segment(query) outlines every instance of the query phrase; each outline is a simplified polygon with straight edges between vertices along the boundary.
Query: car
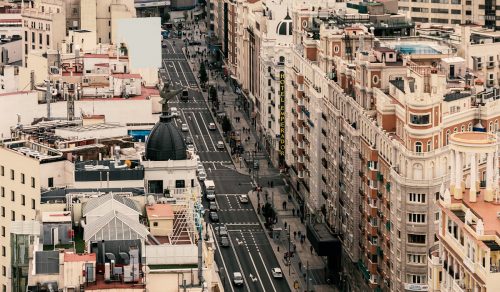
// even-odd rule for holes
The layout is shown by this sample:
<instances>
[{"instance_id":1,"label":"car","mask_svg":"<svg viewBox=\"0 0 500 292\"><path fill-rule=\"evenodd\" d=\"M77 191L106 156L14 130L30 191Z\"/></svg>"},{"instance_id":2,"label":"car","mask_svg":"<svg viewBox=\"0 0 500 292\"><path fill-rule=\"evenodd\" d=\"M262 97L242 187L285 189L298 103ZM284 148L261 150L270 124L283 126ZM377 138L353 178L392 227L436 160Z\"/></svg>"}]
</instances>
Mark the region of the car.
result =
<instances>
[{"instance_id":1,"label":"car","mask_svg":"<svg viewBox=\"0 0 500 292\"><path fill-rule=\"evenodd\" d=\"M217 226L215 229L217 235L219 235L221 237L226 237L228 236L228 232L226 227L224 226Z\"/></svg>"},{"instance_id":2,"label":"car","mask_svg":"<svg viewBox=\"0 0 500 292\"><path fill-rule=\"evenodd\" d=\"M226 149L225 148L224 142L222 141L218 141L217 144L217 149L222 150Z\"/></svg>"},{"instance_id":3,"label":"car","mask_svg":"<svg viewBox=\"0 0 500 292\"><path fill-rule=\"evenodd\" d=\"M283 275L281 269L277 267L273 268L272 267L271 271L274 278L283 278Z\"/></svg>"},{"instance_id":4,"label":"car","mask_svg":"<svg viewBox=\"0 0 500 292\"><path fill-rule=\"evenodd\" d=\"M249 199L247 195L245 194L241 195L240 194L239 201L242 203L248 203L249 201Z\"/></svg>"},{"instance_id":5,"label":"car","mask_svg":"<svg viewBox=\"0 0 500 292\"><path fill-rule=\"evenodd\" d=\"M213 211L209 213L209 217L212 222L217 222L219 221L219 217L217 212Z\"/></svg>"},{"instance_id":6,"label":"car","mask_svg":"<svg viewBox=\"0 0 500 292\"><path fill-rule=\"evenodd\" d=\"M219 243L221 246L226 247L230 246L230 242L228 237L221 237Z\"/></svg>"},{"instance_id":7,"label":"car","mask_svg":"<svg viewBox=\"0 0 500 292\"><path fill-rule=\"evenodd\" d=\"M203 165L200 163L198 163L197 167L197 171L198 173L201 172L205 172Z\"/></svg>"},{"instance_id":8,"label":"car","mask_svg":"<svg viewBox=\"0 0 500 292\"><path fill-rule=\"evenodd\" d=\"M207 176L205 172L203 171L202 171L198 173L198 179L201 181L205 181L205 180Z\"/></svg>"},{"instance_id":9,"label":"car","mask_svg":"<svg viewBox=\"0 0 500 292\"><path fill-rule=\"evenodd\" d=\"M188 145L193 144L193 138L191 136L187 136L185 139L185 143Z\"/></svg>"},{"instance_id":10,"label":"car","mask_svg":"<svg viewBox=\"0 0 500 292\"><path fill-rule=\"evenodd\" d=\"M184 132L188 132L189 130L189 128L187 124L183 123L181 126L181 130Z\"/></svg>"},{"instance_id":11,"label":"car","mask_svg":"<svg viewBox=\"0 0 500 292\"><path fill-rule=\"evenodd\" d=\"M193 144L189 144L185 147L187 147L187 151L189 151L194 152L195 150L195 148Z\"/></svg>"},{"instance_id":12,"label":"car","mask_svg":"<svg viewBox=\"0 0 500 292\"><path fill-rule=\"evenodd\" d=\"M215 123L209 123L208 128L213 131L217 129Z\"/></svg>"},{"instance_id":13,"label":"car","mask_svg":"<svg viewBox=\"0 0 500 292\"><path fill-rule=\"evenodd\" d=\"M233 275L233 281L234 285L239 286L243 285L244 283L243 277L241 273L239 272L234 272Z\"/></svg>"},{"instance_id":14,"label":"car","mask_svg":"<svg viewBox=\"0 0 500 292\"><path fill-rule=\"evenodd\" d=\"M162 43L162 48L167 48L167 44L166 43Z\"/></svg>"},{"instance_id":15,"label":"car","mask_svg":"<svg viewBox=\"0 0 500 292\"><path fill-rule=\"evenodd\" d=\"M199 41L190 41L189 44L190 45L194 46L195 45L201 45L201 42Z\"/></svg>"},{"instance_id":16,"label":"car","mask_svg":"<svg viewBox=\"0 0 500 292\"><path fill-rule=\"evenodd\" d=\"M215 201L211 201L213 202L210 202L209 207L210 211L212 211L216 212L217 210L217 205Z\"/></svg>"},{"instance_id":17,"label":"car","mask_svg":"<svg viewBox=\"0 0 500 292\"><path fill-rule=\"evenodd\" d=\"M170 110L170 114L174 117L180 116L179 115L179 113L176 107L171 107Z\"/></svg>"}]
</instances>

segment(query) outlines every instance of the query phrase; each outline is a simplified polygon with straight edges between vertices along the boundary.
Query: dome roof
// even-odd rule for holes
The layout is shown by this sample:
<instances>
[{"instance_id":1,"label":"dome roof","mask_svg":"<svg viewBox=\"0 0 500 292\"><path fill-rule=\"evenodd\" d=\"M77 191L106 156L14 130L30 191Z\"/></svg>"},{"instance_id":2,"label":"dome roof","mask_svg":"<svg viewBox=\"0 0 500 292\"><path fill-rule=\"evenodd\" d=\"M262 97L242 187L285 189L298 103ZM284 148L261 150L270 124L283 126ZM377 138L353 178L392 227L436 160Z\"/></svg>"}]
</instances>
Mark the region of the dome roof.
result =
<instances>
[{"instance_id":1,"label":"dome roof","mask_svg":"<svg viewBox=\"0 0 500 292\"><path fill-rule=\"evenodd\" d=\"M187 159L187 150L183 135L177 127L172 122L171 116L162 115L152 130L146 142L145 159L154 161L183 160Z\"/></svg>"},{"instance_id":2,"label":"dome roof","mask_svg":"<svg viewBox=\"0 0 500 292\"><path fill-rule=\"evenodd\" d=\"M287 8L287 14L284 20L280 21L277 26L276 31L277 34L280 35L292 35L293 32L292 21Z\"/></svg>"}]
</instances>

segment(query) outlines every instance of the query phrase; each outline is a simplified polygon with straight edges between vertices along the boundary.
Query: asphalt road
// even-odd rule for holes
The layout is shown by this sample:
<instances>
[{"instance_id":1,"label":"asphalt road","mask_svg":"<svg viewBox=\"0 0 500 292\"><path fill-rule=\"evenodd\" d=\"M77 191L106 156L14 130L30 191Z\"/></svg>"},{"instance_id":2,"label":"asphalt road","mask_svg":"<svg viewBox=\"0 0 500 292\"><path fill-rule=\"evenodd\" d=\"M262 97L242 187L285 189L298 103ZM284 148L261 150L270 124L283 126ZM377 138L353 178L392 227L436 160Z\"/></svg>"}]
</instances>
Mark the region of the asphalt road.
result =
<instances>
[{"instance_id":1,"label":"asphalt road","mask_svg":"<svg viewBox=\"0 0 500 292\"><path fill-rule=\"evenodd\" d=\"M174 88L188 88L189 98L188 102L181 101L177 98L169 101L169 108L176 107L180 113L175 122L179 128L184 123L188 125L189 131L184 132L185 136L192 136L196 152L200 157L209 179L214 180L216 187L216 200L220 221L216 223L211 223L214 227L223 225L227 227L231 244L227 247L220 247L216 252L215 258L220 270L220 275L226 291L240 291L285 292L290 290L285 279L273 279L271 269L278 266L277 260L254 211L250 203L242 204L239 200L240 194L247 194L253 187L250 177L237 172L227 151L217 149L217 142L224 140L219 132L208 130L208 124L214 122L196 82L196 78L182 52L183 41L179 39L168 39L166 48L163 48L163 70L159 71L164 81L169 80ZM232 281L234 272L241 272L244 277L244 285L239 287L233 286ZM221 238L214 234L217 244ZM208 210L208 203L204 198L204 205ZM210 222L208 215L206 221Z\"/></svg>"}]
</instances>

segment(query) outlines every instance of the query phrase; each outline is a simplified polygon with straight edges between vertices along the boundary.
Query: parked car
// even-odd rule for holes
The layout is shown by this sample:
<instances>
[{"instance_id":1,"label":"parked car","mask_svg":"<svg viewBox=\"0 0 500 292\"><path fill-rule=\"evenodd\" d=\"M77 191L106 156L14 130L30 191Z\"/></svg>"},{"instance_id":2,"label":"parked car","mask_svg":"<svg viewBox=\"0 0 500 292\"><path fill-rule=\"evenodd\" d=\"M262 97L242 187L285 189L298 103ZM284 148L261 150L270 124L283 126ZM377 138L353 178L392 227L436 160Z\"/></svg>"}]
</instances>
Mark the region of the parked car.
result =
<instances>
[{"instance_id":1,"label":"parked car","mask_svg":"<svg viewBox=\"0 0 500 292\"><path fill-rule=\"evenodd\" d=\"M195 148L193 144L188 144L187 146L187 150L193 152L195 151Z\"/></svg>"},{"instance_id":2,"label":"parked car","mask_svg":"<svg viewBox=\"0 0 500 292\"><path fill-rule=\"evenodd\" d=\"M222 150L226 149L225 148L224 142L222 141L218 141L217 144L217 149Z\"/></svg>"},{"instance_id":3,"label":"parked car","mask_svg":"<svg viewBox=\"0 0 500 292\"><path fill-rule=\"evenodd\" d=\"M209 205L210 212L211 211L212 211L216 212L217 210L217 205L215 201L211 201Z\"/></svg>"},{"instance_id":4,"label":"parked car","mask_svg":"<svg viewBox=\"0 0 500 292\"><path fill-rule=\"evenodd\" d=\"M180 116L179 115L179 113L176 107L171 107L170 110L170 114L174 117Z\"/></svg>"},{"instance_id":5,"label":"parked car","mask_svg":"<svg viewBox=\"0 0 500 292\"><path fill-rule=\"evenodd\" d=\"M188 145L193 144L193 138L191 136L187 136L185 139L186 144Z\"/></svg>"},{"instance_id":6,"label":"parked car","mask_svg":"<svg viewBox=\"0 0 500 292\"><path fill-rule=\"evenodd\" d=\"M217 129L215 123L209 123L208 127L209 129L210 130L215 131Z\"/></svg>"},{"instance_id":7,"label":"parked car","mask_svg":"<svg viewBox=\"0 0 500 292\"><path fill-rule=\"evenodd\" d=\"M248 203L249 201L249 199L247 195L245 194L241 195L240 194L239 201L242 203Z\"/></svg>"},{"instance_id":8,"label":"parked car","mask_svg":"<svg viewBox=\"0 0 500 292\"><path fill-rule=\"evenodd\" d=\"M189 130L189 128L187 124L183 123L181 126L181 130L184 132L188 132Z\"/></svg>"},{"instance_id":9,"label":"parked car","mask_svg":"<svg viewBox=\"0 0 500 292\"><path fill-rule=\"evenodd\" d=\"M217 226L215 229L217 235L221 237L226 237L228 236L228 232L226 227L224 226Z\"/></svg>"},{"instance_id":10,"label":"parked car","mask_svg":"<svg viewBox=\"0 0 500 292\"><path fill-rule=\"evenodd\" d=\"M283 275L281 269L277 267L274 268L273 267L271 271L274 278L283 278Z\"/></svg>"},{"instance_id":11,"label":"parked car","mask_svg":"<svg viewBox=\"0 0 500 292\"><path fill-rule=\"evenodd\" d=\"M233 281L234 285L239 286L243 285L244 283L243 277L241 273L239 272L234 272L233 275Z\"/></svg>"},{"instance_id":12,"label":"parked car","mask_svg":"<svg viewBox=\"0 0 500 292\"><path fill-rule=\"evenodd\" d=\"M207 176L205 172L203 171L202 171L198 173L198 179L201 181L205 181L205 180Z\"/></svg>"},{"instance_id":13,"label":"parked car","mask_svg":"<svg viewBox=\"0 0 500 292\"><path fill-rule=\"evenodd\" d=\"M198 173L201 172L205 172L203 165L204 164L198 163L197 167L197 171Z\"/></svg>"},{"instance_id":14,"label":"parked car","mask_svg":"<svg viewBox=\"0 0 500 292\"><path fill-rule=\"evenodd\" d=\"M209 217L212 222L217 222L219 221L219 217L217 213L218 212L213 211L209 213Z\"/></svg>"}]
</instances>

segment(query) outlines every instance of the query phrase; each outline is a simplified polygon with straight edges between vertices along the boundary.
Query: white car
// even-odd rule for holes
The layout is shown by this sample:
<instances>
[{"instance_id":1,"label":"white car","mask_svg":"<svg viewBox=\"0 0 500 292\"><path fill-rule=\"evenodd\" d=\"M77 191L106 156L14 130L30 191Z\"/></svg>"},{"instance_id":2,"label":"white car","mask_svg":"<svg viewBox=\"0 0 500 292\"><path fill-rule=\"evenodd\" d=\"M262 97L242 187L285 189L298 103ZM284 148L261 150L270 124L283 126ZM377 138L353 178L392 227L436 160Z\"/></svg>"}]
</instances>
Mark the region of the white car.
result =
<instances>
[{"instance_id":1,"label":"white car","mask_svg":"<svg viewBox=\"0 0 500 292\"><path fill-rule=\"evenodd\" d=\"M179 115L178 111L176 107L171 107L170 110L170 114L174 117L180 116Z\"/></svg>"},{"instance_id":2,"label":"white car","mask_svg":"<svg viewBox=\"0 0 500 292\"><path fill-rule=\"evenodd\" d=\"M210 130L216 130L217 129L215 123L209 123L208 127L209 129Z\"/></svg>"},{"instance_id":3,"label":"white car","mask_svg":"<svg viewBox=\"0 0 500 292\"><path fill-rule=\"evenodd\" d=\"M195 152L195 150L194 145L190 144L189 144L185 147L187 147L187 151L194 152Z\"/></svg>"},{"instance_id":4,"label":"white car","mask_svg":"<svg viewBox=\"0 0 500 292\"><path fill-rule=\"evenodd\" d=\"M187 124L183 123L181 126L181 130L184 132L188 132L189 130L189 128Z\"/></svg>"},{"instance_id":5,"label":"white car","mask_svg":"<svg viewBox=\"0 0 500 292\"><path fill-rule=\"evenodd\" d=\"M273 267L271 271L274 278L282 278L283 276L282 272L280 268L275 267L274 269Z\"/></svg>"},{"instance_id":6,"label":"white car","mask_svg":"<svg viewBox=\"0 0 500 292\"><path fill-rule=\"evenodd\" d=\"M201 172L205 172L204 167L201 163L198 163L197 167L197 171L198 173Z\"/></svg>"},{"instance_id":7,"label":"white car","mask_svg":"<svg viewBox=\"0 0 500 292\"><path fill-rule=\"evenodd\" d=\"M222 150L226 149L225 148L224 142L222 141L218 141L217 144L217 149Z\"/></svg>"},{"instance_id":8,"label":"white car","mask_svg":"<svg viewBox=\"0 0 500 292\"><path fill-rule=\"evenodd\" d=\"M207 177L206 173L204 171L200 171L198 174L198 179L201 181L205 181L206 177Z\"/></svg>"},{"instance_id":9,"label":"white car","mask_svg":"<svg viewBox=\"0 0 500 292\"><path fill-rule=\"evenodd\" d=\"M248 203L249 201L249 199L247 195L245 194L244 194L240 196L239 199L241 203Z\"/></svg>"},{"instance_id":10,"label":"white car","mask_svg":"<svg viewBox=\"0 0 500 292\"><path fill-rule=\"evenodd\" d=\"M233 283L238 286L243 285L244 282L242 274L239 272L234 272L233 275Z\"/></svg>"}]
</instances>

